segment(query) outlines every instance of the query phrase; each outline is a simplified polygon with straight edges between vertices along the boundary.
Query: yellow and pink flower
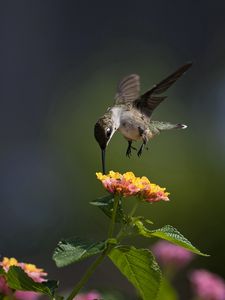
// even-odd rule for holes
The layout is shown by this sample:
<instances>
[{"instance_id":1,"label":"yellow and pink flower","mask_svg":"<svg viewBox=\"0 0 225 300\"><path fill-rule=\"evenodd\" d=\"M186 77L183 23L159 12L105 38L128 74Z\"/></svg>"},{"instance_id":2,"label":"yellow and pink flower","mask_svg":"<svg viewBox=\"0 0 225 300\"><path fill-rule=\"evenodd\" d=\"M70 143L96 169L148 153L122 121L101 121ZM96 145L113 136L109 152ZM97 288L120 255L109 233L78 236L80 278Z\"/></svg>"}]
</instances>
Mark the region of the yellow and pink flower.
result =
<instances>
[{"instance_id":1,"label":"yellow and pink flower","mask_svg":"<svg viewBox=\"0 0 225 300\"><path fill-rule=\"evenodd\" d=\"M160 186L150 182L148 178L144 176L142 177L136 177L133 172L128 172L121 174L118 172L110 171L108 175L104 175L100 172L96 173L97 177L102 183L105 188L111 193L123 197L136 196L143 200L147 202L156 202L161 200L165 201L169 201L169 194L165 188L161 188Z\"/></svg>"},{"instance_id":2,"label":"yellow and pink flower","mask_svg":"<svg viewBox=\"0 0 225 300\"><path fill-rule=\"evenodd\" d=\"M48 280L44 278L43 277L47 276L47 272L46 274L43 269L39 268L38 268L33 264L19 262L14 258L12 258L4 257L2 261L1 263L0 261L0 266L2 266L5 271L8 272L9 268L12 266L17 266L22 268L27 274L30 277L36 282L43 282Z\"/></svg>"},{"instance_id":3,"label":"yellow and pink flower","mask_svg":"<svg viewBox=\"0 0 225 300\"><path fill-rule=\"evenodd\" d=\"M21 262L19 262L14 258L12 258L4 257L2 261L1 260L0 265L4 270L7 273L11 266L17 266L23 269L29 277L33 279L36 282L42 282L47 281L47 279L43 277L47 276L47 272L46 274L43 269L38 268L33 264L29 264ZM40 294L35 292L29 291L15 291L14 294L7 284L6 280L4 276L0 276L0 292L4 295L10 295L10 299L21 300L36 300L40 298Z\"/></svg>"}]
</instances>

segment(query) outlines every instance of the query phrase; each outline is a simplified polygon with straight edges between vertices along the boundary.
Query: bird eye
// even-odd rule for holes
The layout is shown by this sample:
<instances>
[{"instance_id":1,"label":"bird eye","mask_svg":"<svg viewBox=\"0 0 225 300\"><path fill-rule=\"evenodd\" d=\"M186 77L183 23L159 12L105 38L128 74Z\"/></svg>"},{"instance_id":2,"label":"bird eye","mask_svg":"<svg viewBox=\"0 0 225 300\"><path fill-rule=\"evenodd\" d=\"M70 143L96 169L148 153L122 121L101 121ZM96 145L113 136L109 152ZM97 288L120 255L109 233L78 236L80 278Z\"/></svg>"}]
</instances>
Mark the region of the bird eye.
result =
<instances>
[{"instance_id":1,"label":"bird eye","mask_svg":"<svg viewBox=\"0 0 225 300\"><path fill-rule=\"evenodd\" d=\"M109 138L111 134L112 130L111 128L107 128L106 133L107 138Z\"/></svg>"}]
</instances>

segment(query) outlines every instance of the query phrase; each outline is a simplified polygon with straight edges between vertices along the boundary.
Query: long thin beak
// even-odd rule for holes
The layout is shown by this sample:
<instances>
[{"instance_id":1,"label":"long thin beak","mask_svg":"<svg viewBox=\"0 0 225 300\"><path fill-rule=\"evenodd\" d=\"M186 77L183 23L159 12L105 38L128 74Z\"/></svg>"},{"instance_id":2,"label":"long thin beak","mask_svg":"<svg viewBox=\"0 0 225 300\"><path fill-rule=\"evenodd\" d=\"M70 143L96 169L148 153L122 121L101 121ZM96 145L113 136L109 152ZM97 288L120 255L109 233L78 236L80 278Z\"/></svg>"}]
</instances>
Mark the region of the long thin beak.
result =
<instances>
[{"instance_id":1,"label":"long thin beak","mask_svg":"<svg viewBox=\"0 0 225 300\"><path fill-rule=\"evenodd\" d=\"M101 155L102 153L102 166L103 174L106 174L105 165L105 155L106 149L100 149L102 150Z\"/></svg>"}]
</instances>

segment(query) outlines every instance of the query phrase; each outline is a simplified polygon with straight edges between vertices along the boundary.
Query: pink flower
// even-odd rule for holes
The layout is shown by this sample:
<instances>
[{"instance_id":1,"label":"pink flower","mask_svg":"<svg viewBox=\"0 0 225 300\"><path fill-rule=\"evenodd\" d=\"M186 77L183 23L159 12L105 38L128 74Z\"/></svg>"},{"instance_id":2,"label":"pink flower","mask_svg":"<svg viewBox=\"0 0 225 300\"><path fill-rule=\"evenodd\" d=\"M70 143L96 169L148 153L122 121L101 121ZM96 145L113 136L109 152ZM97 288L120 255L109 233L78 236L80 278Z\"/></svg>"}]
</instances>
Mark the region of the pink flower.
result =
<instances>
[{"instance_id":1,"label":"pink flower","mask_svg":"<svg viewBox=\"0 0 225 300\"><path fill-rule=\"evenodd\" d=\"M162 266L171 268L175 269L179 269L183 267L189 263L193 258L193 253L179 246L173 244L166 241L160 241L153 245L152 250L156 257L158 259Z\"/></svg>"},{"instance_id":2,"label":"pink flower","mask_svg":"<svg viewBox=\"0 0 225 300\"><path fill-rule=\"evenodd\" d=\"M14 258L10 258L4 257L2 261L1 260L0 265L4 270L5 272L9 272L8 271L11 266L17 266L23 269L29 277L33 279L36 282L43 282L48 280L45 278L44 277L48 274L43 271L43 269L38 268L34 265L21 262L19 262ZM39 298L41 294L30 291L16 291L14 295L11 289L9 288L5 279L3 276L0 276L0 292L4 295L11 295L12 298L12 293L13 295L12 299L19 300L35 300Z\"/></svg>"},{"instance_id":3,"label":"pink flower","mask_svg":"<svg viewBox=\"0 0 225 300\"><path fill-rule=\"evenodd\" d=\"M102 183L106 190L111 193L123 197L135 196L138 197L144 201L149 202L157 202L161 200L165 201L169 201L169 194L165 188L161 188L160 186L150 182L147 177L143 176L144 177L136 177L133 172L128 172L121 174L118 172L111 171L106 176L101 173L96 173L97 177Z\"/></svg>"},{"instance_id":4,"label":"pink flower","mask_svg":"<svg viewBox=\"0 0 225 300\"><path fill-rule=\"evenodd\" d=\"M38 293L30 291L16 291L14 294L14 295L16 299L17 300L35 300L39 299L41 295Z\"/></svg>"},{"instance_id":5,"label":"pink flower","mask_svg":"<svg viewBox=\"0 0 225 300\"><path fill-rule=\"evenodd\" d=\"M8 286L6 281L4 277L5 276L0 276L0 293L4 295L9 296L13 299L16 300L37 300L40 298L40 294L35 292L27 291L16 291L14 294L13 292Z\"/></svg>"},{"instance_id":6,"label":"pink flower","mask_svg":"<svg viewBox=\"0 0 225 300\"><path fill-rule=\"evenodd\" d=\"M27 274L30 277L36 282L42 282L47 281L47 279L42 277L47 276L47 274L43 269L39 268L38 268L33 264L29 264L21 262L22 263L18 263L18 267L19 265Z\"/></svg>"},{"instance_id":7,"label":"pink flower","mask_svg":"<svg viewBox=\"0 0 225 300\"><path fill-rule=\"evenodd\" d=\"M9 288L5 279L4 276L0 276L0 293L4 295L9 295L11 292L10 288Z\"/></svg>"},{"instance_id":8,"label":"pink flower","mask_svg":"<svg viewBox=\"0 0 225 300\"><path fill-rule=\"evenodd\" d=\"M225 281L220 277L216 274L215 274L203 269L193 271L190 275L190 279L194 293L198 297L202 300L225 300Z\"/></svg>"},{"instance_id":9,"label":"pink flower","mask_svg":"<svg viewBox=\"0 0 225 300\"><path fill-rule=\"evenodd\" d=\"M74 299L75 300L98 300L102 299L102 298L101 294L94 290L92 291L91 291L87 293L81 293L77 295Z\"/></svg>"},{"instance_id":10,"label":"pink flower","mask_svg":"<svg viewBox=\"0 0 225 300\"><path fill-rule=\"evenodd\" d=\"M19 262L14 258L10 258L4 257L2 261L0 262L0 266L2 266L6 273L9 269L12 266L18 266L22 268L27 274L30 277L36 282L43 282L48 280L42 277L48 276L47 275L47 274L43 269L39 268L37 268L34 264Z\"/></svg>"}]
</instances>

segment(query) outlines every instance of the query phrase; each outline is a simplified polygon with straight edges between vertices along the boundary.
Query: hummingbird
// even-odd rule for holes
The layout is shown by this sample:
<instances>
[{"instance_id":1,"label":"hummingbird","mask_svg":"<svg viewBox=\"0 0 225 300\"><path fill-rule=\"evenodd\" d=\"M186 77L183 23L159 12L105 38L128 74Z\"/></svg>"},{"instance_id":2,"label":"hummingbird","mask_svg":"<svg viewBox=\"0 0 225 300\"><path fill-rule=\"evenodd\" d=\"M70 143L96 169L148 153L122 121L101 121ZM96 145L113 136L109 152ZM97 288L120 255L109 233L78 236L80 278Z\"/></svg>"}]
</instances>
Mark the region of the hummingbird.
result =
<instances>
[{"instance_id":1,"label":"hummingbird","mask_svg":"<svg viewBox=\"0 0 225 300\"><path fill-rule=\"evenodd\" d=\"M140 95L140 77L136 74L132 74L124 78L119 82L115 98L114 105L108 108L105 114L101 117L99 119L95 125L94 130L95 139L96 139L101 149L101 153L103 174L105 174L105 157L106 149L112 137L117 130L124 136L128 143L126 152L126 156L130 158L133 150L138 150L131 145L135 141L141 140L142 142L137 154L140 157L144 148L149 140L160 133L161 131L175 129L184 129L188 126L180 123L174 124L168 122L156 121L152 120L151 117L153 112L159 104L167 98L163 93L172 85L191 67L192 63L186 63L173 73L157 84L153 85L151 89L147 90L144 94Z\"/></svg>"}]
</instances>

